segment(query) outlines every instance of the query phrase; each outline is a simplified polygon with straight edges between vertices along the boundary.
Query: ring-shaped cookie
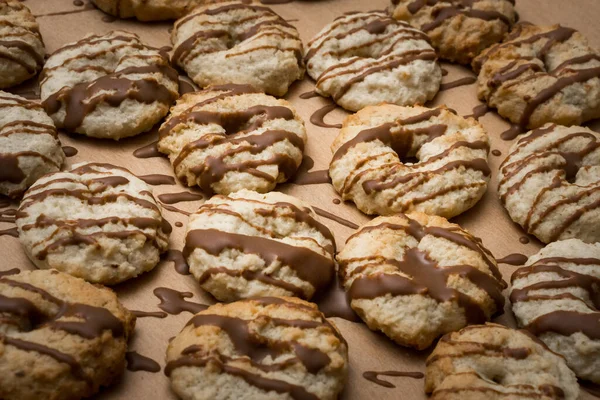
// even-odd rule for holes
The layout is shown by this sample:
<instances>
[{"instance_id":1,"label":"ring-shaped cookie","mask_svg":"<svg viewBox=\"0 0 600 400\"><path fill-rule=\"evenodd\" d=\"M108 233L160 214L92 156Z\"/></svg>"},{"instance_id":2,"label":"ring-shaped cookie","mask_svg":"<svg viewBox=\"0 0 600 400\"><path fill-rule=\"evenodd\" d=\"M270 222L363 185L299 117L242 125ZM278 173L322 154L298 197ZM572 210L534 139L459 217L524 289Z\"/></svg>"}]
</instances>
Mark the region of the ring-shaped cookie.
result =
<instances>
[{"instance_id":1,"label":"ring-shaped cookie","mask_svg":"<svg viewBox=\"0 0 600 400\"><path fill-rule=\"evenodd\" d=\"M458 215L473 206L483 195L486 190L490 172L487 161L489 143L487 135L481 126L473 119L465 119L454 114L445 108L404 107L392 105L381 105L366 108L347 118L338 136L332 144L333 157L328 171L334 187L344 200L352 200L363 213L385 215L401 212L419 211L448 218Z\"/></svg>"},{"instance_id":2,"label":"ring-shaped cookie","mask_svg":"<svg viewBox=\"0 0 600 400\"><path fill-rule=\"evenodd\" d=\"M166 115L170 106L178 96L178 74L170 65L165 54L154 48L144 45L135 34L121 31L113 31L102 35L89 35L77 42L67 44L53 53L48 59L40 76L41 99L46 110L58 128L87 135L92 137L118 139L135 135L148 130Z\"/></svg>"},{"instance_id":3,"label":"ring-shaped cookie","mask_svg":"<svg viewBox=\"0 0 600 400\"><path fill-rule=\"evenodd\" d=\"M319 94L332 97L336 103L348 110L357 111L369 105L376 105L383 102L401 105L423 104L438 92L442 76L435 52L424 33L406 23L395 20L382 11L370 11L343 15L324 27L309 43L305 58L309 75L316 80L316 90Z\"/></svg>"},{"instance_id":4,"label":"ring-shaped cookie","mask_svg":"<svg viewBox=\"0 0 600 400\"><path fill-rule=\"evenodd\" d=\"M227 194L243 189L265 192L272 190L276 185L292 177L301 163L306 139L306 133L303 121L288 102L256 91L252 86L232 85L211 86L204 90L186 94L179 99L161 128L158 149L169 156L176 175L187 186L197 185L207 193Z\"/></svg>"},{"instance_id":5,"label":"ring-shaped cookie","mask_svg":"<svg viewBox=\"0 0 600 400\"><path fill-rule=\"evenodd\" d=\"M186 71L192 80L201 87L226 84L248 84L266 93L278 96L284 96L292 82L304 77L304 66L302 61L303 49L302 42L296 29L268 7L236 1L226 1L200 6L184 17L176 21L171 37L174 49L172 61Z\"/></svg>"},{"instance_id":6,"label":"ring-shaped cookie","mask_svg":"<svg viewBox=\"0 0 600 400\"><path fill-rule=\"evenodd\" d=\"M124 370L127 344L135 325L135 316L121 304L112 290L94 285L56 270L22 271L15 275L0 276L0 372L0 398L7 400L40 399L77 399L86 398L98 392L99 388L113 383Z\"/></svg>"},{"instance_id":7,"label":"ring-shaped cookie","mask_svg":"<svg viewBox=\"0 0 600 400\"><path fill-rule=\"evenodd\" d=\"M478 74L478 96L490 106L496 108L499 114L515 124L515 128L502 135L506 139L511 139L524 130L536 128L550 122L563 125L580 125L586 121L600 117L600 54L589 45L587 39L580 33L572 29L558 25L550 26L539 26L528 24L518 24L502 43L489 47L471 63Z\"/></svg>"},{"instance_id":8,"label":"ring-shaped cookie","mask_svg":"<svg viewBox=\"0 0 600 400\"><path fill-rule=\"evenodd\" d=\"M577 238L586 242L600 242L600 134L584 127L575 126L569 127L548 124L526 134L512 146L507 157L501 165L498 176L498 192L500 199L513 221L521 225L526 232L532 234L545 243L572 238Z\"/></svg>"}]
</instances>

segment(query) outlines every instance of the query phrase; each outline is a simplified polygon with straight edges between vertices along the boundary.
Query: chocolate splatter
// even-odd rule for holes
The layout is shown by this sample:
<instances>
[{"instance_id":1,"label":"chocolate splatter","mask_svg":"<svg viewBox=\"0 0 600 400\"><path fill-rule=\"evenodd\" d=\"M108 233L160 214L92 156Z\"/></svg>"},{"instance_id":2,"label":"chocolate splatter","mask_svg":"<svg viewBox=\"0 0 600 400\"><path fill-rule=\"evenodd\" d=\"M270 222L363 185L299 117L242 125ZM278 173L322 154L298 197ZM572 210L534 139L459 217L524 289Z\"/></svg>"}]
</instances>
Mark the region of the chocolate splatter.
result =
<instances>
[{"instance_id":1,"label":"chocolate splatter","mask_svg":"<svg viewBox=\"0 0 600 400\"><path fill-rule=\"evenodd\" d=\"M181 292L165 287L161 287L154 289L153 293L160 299L160 303L158 307L170 314L177 315L185 311L195 314L208 308L208 305L190 302L184 299L193 297L193 293L189 292Z\"/></svg>"}]
</instances>

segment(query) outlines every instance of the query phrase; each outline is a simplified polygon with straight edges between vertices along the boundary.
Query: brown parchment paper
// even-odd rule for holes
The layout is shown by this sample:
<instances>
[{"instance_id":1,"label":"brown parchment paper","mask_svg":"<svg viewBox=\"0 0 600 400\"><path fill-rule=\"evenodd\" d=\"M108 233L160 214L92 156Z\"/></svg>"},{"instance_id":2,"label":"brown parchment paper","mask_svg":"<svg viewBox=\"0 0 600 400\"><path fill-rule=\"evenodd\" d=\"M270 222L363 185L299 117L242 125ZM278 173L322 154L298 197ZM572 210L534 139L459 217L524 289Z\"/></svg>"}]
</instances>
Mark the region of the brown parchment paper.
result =
<instances>
[{"instance_id":1,"label":"brown parchment paper","mask_svg":"<svg viewBox=\"0 0 600 400\"><path fill-rule=\"evenodd\" d=\"M398 346L381 334L370 331L364 324L333 318L349 343L350 365L348 381L341 399L424 399L423 380L399 377L385 377L397 387L386 388L366 380L361 375L368 370L424 371L424 361L430 351L420 352ZM169 33L173 22L143 23L132 20L115 20L96 9L86 0L79 7L71 0L24 0L26 4L38 18L47 52L51 53L66 43L78 40L88 33L102 33L117 29L135 32L148 44L158 47L170 45ZM490 136L492 148L501 152L500 156L489 155L492 178L486 195L475 207L453 220L483 239L484 243L498 259L510 253L535 254L542 244L531 237L529 245L520 243L519 238L526 235L511 221L497 198L497 170L512 142L502 141L498 135L510 126L492 111L480 119ZM67 159L67 166L83 161L106 162L126 167L138 175L155 174L174 175L166 158L138 159L131 154L136 149L157 139L157 133L149 133L117 142L69 136L60 133L62 144L77 148L79 154ZM548 25L557 23L579 29L596 49L600 48L600 0L517 0L516 7L522 21ZM123 304L133 310L158 311L158 298L153 295L153 289L161 286L195 293L191 301L210 304L215 301L200 289L193 277L177 274L171 262L163 261L150 273L113 287ZM326 24L346 11L382 9L388 6L390 0L324 0L298 1L270 6L297 27L305 44ZM308 77L294 84L285 98L291 101L305 121L309 138L306 152L315 162L313 170L327 169L331 157L330 144L337 134L337 129L317 127L309 122L310 114L330 101L320 98L301 100L298 95L313 89L315 83ZM129 348L157 361L163 368L168 339L176 335L191 317L189 312L164 318L139 318ZM119 383L102 390L96 399L176 399L162 370L158 373L125 371ZM336 215L360 225L369 219L349 203L334 204L333 199L340 199L330 184L304 185L284 184L277 189L301 198ZM474 84L443 91L428 105L446 104L460 115L469 115L478 103ZM5 235L0 237L0 271L16 268L23 270L34 268L23 252L17 238ZM180 213L164 210L164 215L174 227L170 242L171 249L182 249L187 217ZM334 233L339 249L353 230L332 220L320 218ZM449 72L442 82L449 82L465 76L475 76L468 68L442 63ZM189 190L178 185L153 186L154 195ZM348 114L339 108L326 117L327 122L338 123ZM179 208L190 212L196 210L202 201L175 204ZM502 264L500 268L507 282L515 268ZM515 325L512 316L508 312L497 319L502 323ZM35 82L31 82L12 92L35 90ZM0 222L0 230L15 227L12 223ZM600 120L588 124L595 130L600 130ZM582 398L594 398L582 390ZM182 222L184 227L176 227L175 222Z\"/></svg>"}]
</instances>

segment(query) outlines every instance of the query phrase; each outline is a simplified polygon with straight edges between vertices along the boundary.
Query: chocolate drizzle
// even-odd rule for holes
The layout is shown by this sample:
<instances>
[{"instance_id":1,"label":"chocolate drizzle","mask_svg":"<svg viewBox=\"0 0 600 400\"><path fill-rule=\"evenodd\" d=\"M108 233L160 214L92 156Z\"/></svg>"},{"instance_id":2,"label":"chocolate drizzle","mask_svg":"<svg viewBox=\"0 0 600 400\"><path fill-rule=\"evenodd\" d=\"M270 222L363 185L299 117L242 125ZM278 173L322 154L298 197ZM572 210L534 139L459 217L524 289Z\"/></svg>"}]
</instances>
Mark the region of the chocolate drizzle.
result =
<instances>
[{"instance_id":1,"label":"chocolate drizzle","mask_svg":"<svg viewBox=\"0 0 600 400\"><path fill-rule=\"evenodd\" d=\"M332 111L339 107L335 104L328 104L315 111L310 117L310 122L315 125L321 127L330 128L334 128L338 129L342 127L342 123L334 124L329 124L324 121L324 117Z\"/></svg>"},{"instance_id":2,"label":"chocolate drizzle","mask_svg":"<svg viewBox=\"0 0 600 400\"><path fill-rule=\"evenodd\" d=\"M500 259L497 259L497 263L501 264L518 265L522 265L526 263L528 258L528 257L522 254L516 253L512 254L510 254Z\"/></svg>"},{"instance_id":3,"label":"chocolate drizzle","mask_svg":"<svg viewBox=\"0 0 600 400\"><path fill-rule=\"evenodd\" d=\"M479 119L490 111L489 107L485 104L482 104L475 106L472 111L472 114L464 116L466 117L464 118L473 118L478 121Z\"/></svg>"},{"instance_id":4,"label":"chocolate drizzle","mask_svg":"<svg viewBox=\"0 0 600 400\"><path fill-rule=\"evenodd\" d=\"M191 345L183 350L179 358L168 362L164 372L168 377L177 368L186 366L191 367L195 366L202 367L208 364L215 365L228 374L240 377L250 384L267 392L272 391L287 395L296 400L317 400L317 396L308 391L303 386L265 376L259 372L283 371L300 363L309 374L316 374L331 363L329 356L318 348L309 347L296 341L284 341L265 336L254 325L259 320L267 326L272 325L276 327L291 327L304 330L309 329L326 329L338 338L341 344L345 344L344 340L332 326L312 307L288 302L279 298L260 298L254 300L258 306L267 307L274 304L293 309L296 308L305 310L312 319L300 319L290 320L271 317L262 312L257 320L247 320L230 316L202 313L192 318L188 324L197 329L206 326L216 327L228 337L231 342L233 350L229 356L216 351L209 351L198 345ZM247 360L256 372L234 366L236 361ZM277 361L280 356L290 354L294 357L285 357L283 361ZM263 364L262 360L268 357L275 361Z\"/></svg>"},{"instance_id":5,"label":"chocolate drizzle","mask_svg":"<svg viewBox=\"0 0 600 400\"><path fill-rule=\"evenodd\" d=\"M146 175L139 176L138 174L138 178L142 180L148 184L156 186L159 185L175 185L175 178L171 176L167 175L159 174L150 174Z\"/></svg>"},{"instance_id":6,"label":"chocolate drizzle","mask_svg":"<svg viewBox=\"0 0 600 400\"><path fill-rule=\"evenodd\" d=\"M438 90L442 91L462 86L474 84L477 80L478 79L475 77L464 77L451 82L443 83L440 85L440 89Z\"/></svg>"},{"instance_id":7,"label":"chocolate drizzle","mask_svg":"<svg viewBox=\"0 0 600 400\"><path fill-rule=\"evenodd\" d=\"M315 210L316 214L325 218L329 219L349 228L354 229L358 229L359 226L356 224L339 216L322 209L317 207L313 206L314 211Z\"/></svg>"},{"instance_id":8,"label":"chocolate drizzle","mask_svg":"<svg viewBox=\"0 0 600 400\"><path fill-rule=\"evenodd\" d=\"M155 373L159 372L161 369L160 365L155 361L134 351L130 351L126 353L127 369L130 371L143 371Z\"/></svg>"},{"instance_id":9,"label":"chocolate drizzle","mask_svg":"<svg viewBox=\"0 0 600 400\"><path fill-rule=\"evenodd\" d=\"M362 376L366 379L381 386L389 388L395 388L395 385L387 381L378 378L381 375L399 377L407 377L415 379L420 379L424 378L424 374L420 372L414 372L392 371L365 371Z\"/></svg>"},{"instance_id":10,"label":"chocolate drizzle","mask_svg":"<svg viewBox=\"0 0 600 400\"><path fill-rule=\"evenodd\" d=\"M149 317L158 318L163 319L161 318L166 318L168 314L164 312L156 311L158 312L151 312L135 310L131 310L131 313L137 318L142 318Z\"/></svg>"},{"instance_id":11,"label":"chocolate drizzle","mask_svg":"<svg viewBox=\"0 0 600 400\"><path fill-rule=\"evenodd\" d=\"M186 202L202 200L205 199L203 195L199 193L187 192L179 192L177 193L170 193L162 194L157 196L159 200L163 203L168 204L175 204L181 202Z\"/></svg>"},{"instance_id":12,"label":"chocolate drizzle","mask_svg":"<svg viewBox=\"0 0 600 400\"><path fill-rule=\"evenodd\" d=\"M133 152L133 155L137 158L146 159L144 158L164 157L164 155L159 151L157 146L158 142L159 141L156 141L137 149Z\"/></svg>"},{"instance_id":13,"label":"chocolate drizzle","mask_svg":"<svg viewBox=\"0 0 600 400\"><path fill-rule=\"evenodd\" d=\"M157 306L167 313L177 315L185 311L195 314L208 308L207 305L191 302L184 299L193 297L193 293L189 292L181 292L165 287L161 287L154 289L153 293L160 299L160 304Z\"/></svg>"},{"instance_id":14,"label":"chocolate drizzle","mask_svg":"<svg viewBox=\"0 0 600 400\"><path fill-rule=\"evenodd\" d=\"M11 236L18 238L20 236L16 227L12 227L14 228L3 229L5 230L0 230L0 236L6 235Z\"/></svg>"},{"instance_id":15,"label":"chocolate drizzle","mask_svg":"<svg viewBox=\"0 0 600 400\"><path fill-rule=\"evenodd\" d=\"M426 236L430 235L448 240L478 253L488 267L489 272L484 272L471 265L461 265L441 266L426 253L415 247L406 250L402 259L383 259L379 254L361 258L361 266L351 267L353 260L339 260L342 275L346 282L354 278L348 290L351 299L371 299L389 294L396 296L418 294L430 297L440 302L455 301L465 310L465 316L468 323L482 323L491 317L484 313L482 306L467 295L449 286L447 281L451 275L457 275L469 280L487 293L496 305L496 313L503 313L504 298L501 292L505 285L489 251L484 248L479 240L459 228L444 228L432 226L424 226L415 220L406 217L406 225L396 225L388 223L365 227L347 239L347 246L352 246L354 241L359 239L361 235L370 231L386 229L401 230L419 241ZM393 266L404 275L378 272L353 277L361 273L368 265L384 264Z\"/></svg>"}]
</instances>

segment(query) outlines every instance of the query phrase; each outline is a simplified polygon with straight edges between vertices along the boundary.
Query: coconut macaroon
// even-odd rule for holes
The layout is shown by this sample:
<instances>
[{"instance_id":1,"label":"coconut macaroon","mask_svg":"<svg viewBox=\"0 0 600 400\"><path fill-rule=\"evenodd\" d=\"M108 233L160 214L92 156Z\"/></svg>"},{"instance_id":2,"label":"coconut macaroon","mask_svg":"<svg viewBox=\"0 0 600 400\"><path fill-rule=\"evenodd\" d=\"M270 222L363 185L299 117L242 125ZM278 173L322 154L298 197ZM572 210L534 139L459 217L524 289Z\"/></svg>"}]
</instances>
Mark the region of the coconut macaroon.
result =
<instances>
[{"instance_id":1,"label":"coconut macaroon","mask_svg":"<svg viewBox=\"0 0 600 400\"><path fill-rule=\"evenodd\" d=\"M71 170L47 175L38 180L26 193L18 209L16 221L20 240L28 257L39 269L56 269L95 283L114 284L127 280L152 269L158 264L161 253L167 250L171 226L163 218L149 186L126 169L107 164L84 163L74 165Z\"/></svg>"},{"instance_id":2,"label":"coconut macaroon","mask_svg":"<svg viewBox=\"0 0 600 400\"><path fill-rule=\"evenodd\" d=\"M530 331L543 341L551 350L565 357L567 363L579 378L600 383L600 299L600 243L584 243L576 238L562 241L553 242L529 258L525 266L515 271L511 279L512 284L510 295L513 311L519 325Z\"/></svg>"},{"instance_id":3,"label":"coconut macaroon","mask_svg":"<svg viewBox=\"0 0 600 400\"><path fill-rule=\"evenodd\" d=\"M352 200L363 213L387 215L403 212L418 211L450 218L467 210L477 203L486 191L491 172L487 162L489 147L488 136L479 123L472 118L466 119L456 115L446 108L405 107L386 104L366 108L345 119L342 129L332 145L333 158L330 164L329 173L334 187L344 200Z\"/></svg>"},{"instance_id":4,"label":"coconut macaroon","mask_svg":"<svg viewBox=\"0 0 600 400\"><path fill-rule=\"evenodd\" d=\"M335 274L334 254L335 242L332 234L326 226L319 222L314 211L308 204L291 196L276 192L264 194L243 190L227 196L216 195L206 202L190 218L187 229L184 253L192 273L202 287L220 301L229 301L258 296L296 296L307 299L327 288Z\"/></svg>"},{"instance_id":5,"label":"coconut macaroon","mask_svg":"<svg viewBox=\"0 0 600 400\"><path fill-rule=\"evenodd\" d=\"M316 80L316 92L324 96L331 97L339 105L348 110L357 111L369 105L376 105L384 102L401 105L423 104L434 97L440 86L442 75L434 49L430 45L427 35L406 23L395 20L382 11L350 13L339 17L322 29L309 43L305 58L309 75Z\"/></svg>"},{"instance_id":6,"label":"coconut macaroon","mask_svg":"<svg viewBox=\"0 0 600 400\"><path fill-rule=\"evenodd\" d=\"M243 189L265 192L272 190L278 184L290 179L296 172L302 161L304 149L307 138L304 123L290 103L259 92L251 86L229 84L211 87L198 92L188 93L181 97L160 129L159 151L168 155L177 177L187 186L197 185L206 193L228 194Z\"/></svg>"},{"instance_id":7,"label":"coconut macaroon","mask_svg":"<svg viewBox=\"0 0 600 400\"><path fill-rule=\"evenodd\" d=\"M512 329L501 325L488 323L487 324L470 326L446 335L442 338L426 361L425 392L431 394L431 399L441 400L486 399L498 400L507 398L521 400L534 398L575 400L579 398L579 386L575 375L568 367L563 358L549 350L544 344L525 332Z\"/></svg>"},{"instance_id":8,"label":"coconut macaroon","mask_svg":"<svg viewBox=\"0 0 600 400\"><path fill-rule=\"evenodd\" d=\"M479 239L443 218L419 213L376 218L362 226L347 240L344 248L337 256L344 289L348 292L351 306L371 329L381 331L399 344L425 350L436 338L445 333L455 331L469 324L482 323L490 320L495 315L503 312L504 298L501 292L506 285L502 280L493 256L483 245Z\"/></svg>"},{"instance_id":9,"label":"coconut macaroon","mask_svg":"<svg viewBox=\"0 0 600 400\"><path fill-rule=\"evenodd\" d=\"M177 336L168 345L165 373L170 379L173 390L183 400L198 400L283 398L337 400L347 379L348 367L348 345L333 323L327 320L314 304L294 298L280 297L263 297L226 304L216 304L195 315Z\"/></svg>"},{"instance_id":10,"label":"coconut macaroon","mask_svg":"<svg viewBox=\"0 0 600 400\"><path fill-rule=\"evenodd\" d=\"M58 128L98 138L118 139L135 135L147 131L166 115L171 105L178 97L178 74L169 64L166 54L159 50L143 44L135 34L122 31L112 31L102 35L91 34L76 42L67 44L55 51L48 59L40 76L41 99L46 110Z\"/></svg>"}]
</instances>

